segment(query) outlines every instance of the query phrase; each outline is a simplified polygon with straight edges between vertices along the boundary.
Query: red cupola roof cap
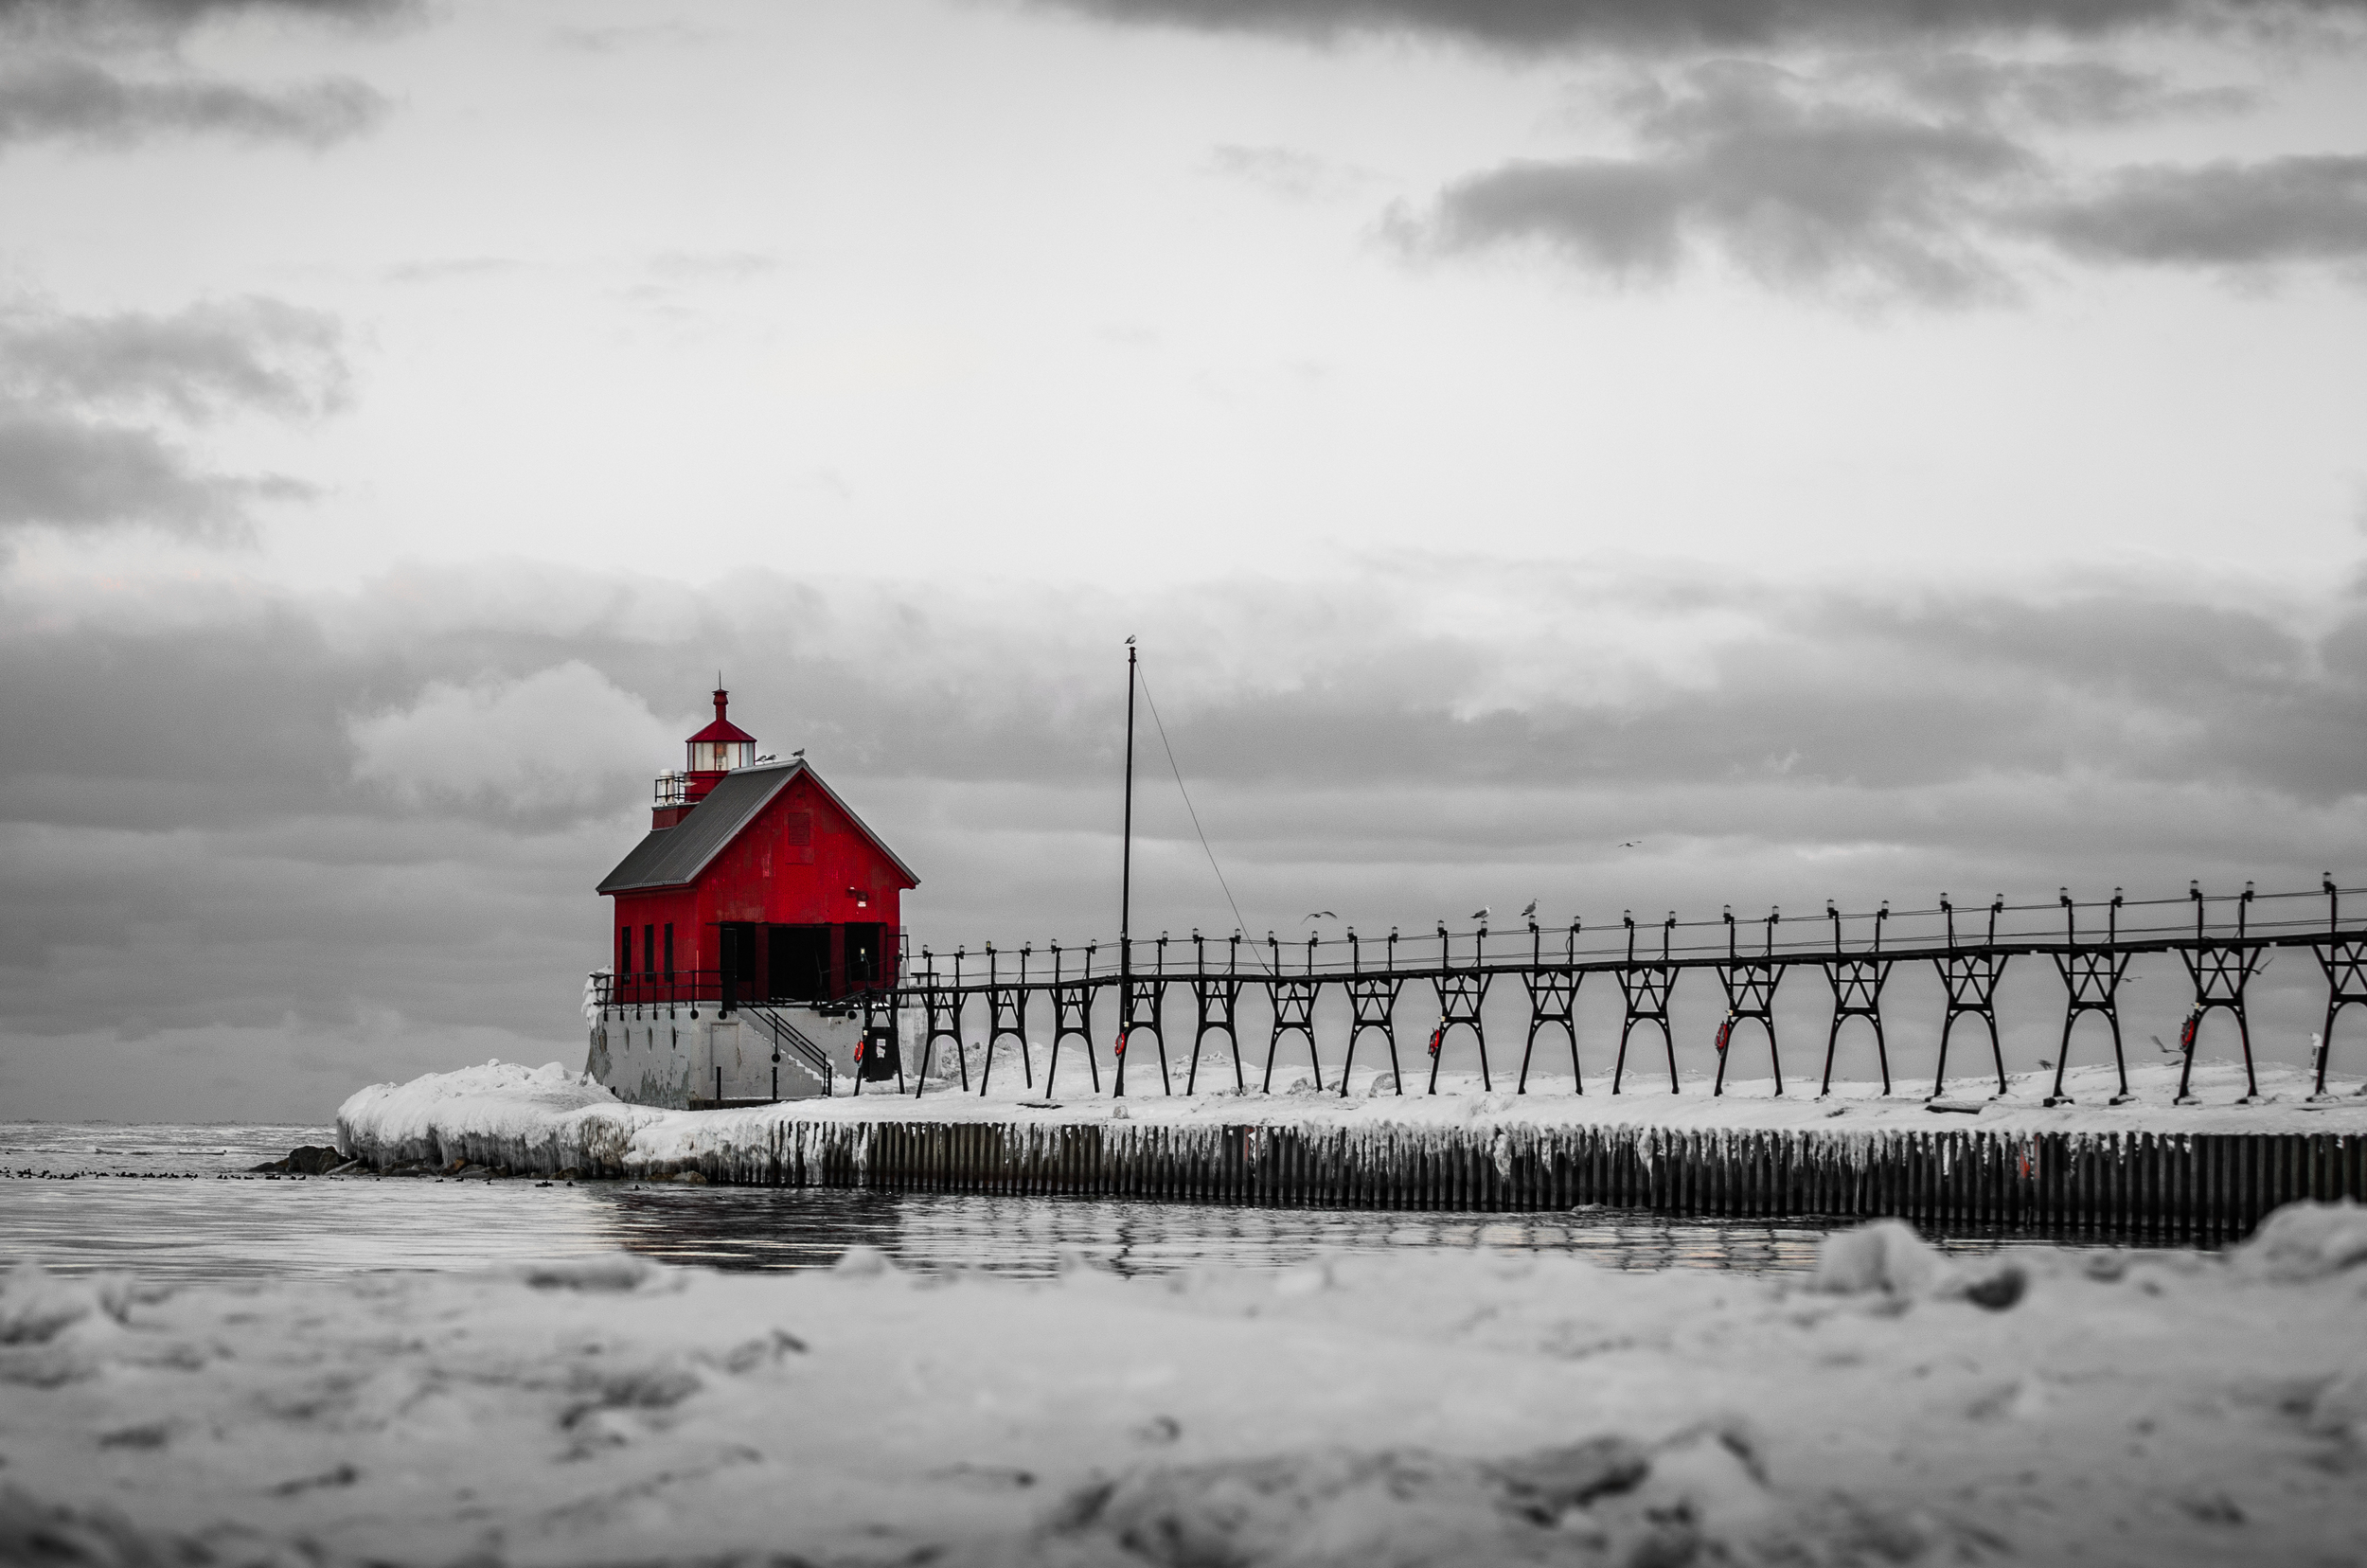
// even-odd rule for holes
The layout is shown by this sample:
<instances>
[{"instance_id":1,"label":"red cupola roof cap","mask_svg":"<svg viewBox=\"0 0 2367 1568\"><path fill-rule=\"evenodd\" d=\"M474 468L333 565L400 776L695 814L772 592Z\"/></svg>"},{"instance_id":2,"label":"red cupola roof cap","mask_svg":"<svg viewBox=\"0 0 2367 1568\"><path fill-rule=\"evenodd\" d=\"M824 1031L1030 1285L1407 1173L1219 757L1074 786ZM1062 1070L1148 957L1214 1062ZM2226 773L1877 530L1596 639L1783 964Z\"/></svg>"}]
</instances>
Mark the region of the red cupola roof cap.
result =
<instances>
[{"instance_id":1,"label":"red cupola roof cap","mask_svg":"<svg viewBox=\"0 0 2367 1568\"><path fill-rule=\"evenodd\" d=\"M687 739L689 743L715 742L745 742L753 744L755 738L729 722L726 717L727 690L720 687L712 691L716 717L712 722Z\"/></svg>"}]
</instances>

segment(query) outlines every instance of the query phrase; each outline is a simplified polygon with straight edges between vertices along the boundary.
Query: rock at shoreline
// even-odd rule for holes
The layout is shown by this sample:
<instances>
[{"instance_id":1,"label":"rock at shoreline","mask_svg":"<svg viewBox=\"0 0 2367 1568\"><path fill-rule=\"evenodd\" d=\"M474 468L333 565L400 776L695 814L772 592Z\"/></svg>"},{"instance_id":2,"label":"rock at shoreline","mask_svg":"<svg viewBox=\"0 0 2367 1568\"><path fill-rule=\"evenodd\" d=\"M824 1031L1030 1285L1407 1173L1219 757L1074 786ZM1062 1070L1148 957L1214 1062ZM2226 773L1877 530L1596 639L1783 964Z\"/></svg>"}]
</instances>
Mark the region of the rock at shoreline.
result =
<instances>
[{"instance_id":1,"label":"rock at shoreline","mask_svg":"<svg viewBox=\"0 0 2367 1568\"><path fill-rule=\"evenodd\" d=\"M310 1145L297 1148L281 1160L266 1162L251 1167L253 1172L312 1175L326 1174L352 1163L348 1157L333 1147Z\"/></svg>"}]
</instances>

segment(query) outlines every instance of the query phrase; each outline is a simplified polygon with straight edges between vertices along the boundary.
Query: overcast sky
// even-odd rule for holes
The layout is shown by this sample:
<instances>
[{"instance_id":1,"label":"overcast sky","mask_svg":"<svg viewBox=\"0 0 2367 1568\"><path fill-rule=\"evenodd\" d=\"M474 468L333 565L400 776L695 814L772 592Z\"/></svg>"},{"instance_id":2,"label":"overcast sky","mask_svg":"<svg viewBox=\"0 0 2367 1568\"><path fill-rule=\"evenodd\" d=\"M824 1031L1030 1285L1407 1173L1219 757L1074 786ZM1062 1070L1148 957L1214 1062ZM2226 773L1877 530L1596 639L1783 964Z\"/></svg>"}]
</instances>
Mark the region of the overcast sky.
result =
<instances>
[{"instance_id":1,"label":"overcast sky","mask_svg":"<svg viewBox=\"0 0 2367 1568\"><path fill-rule=\"evenodd\" d=\"M496 1056L580 1060L576 991L606 946L596 882L645 828L649 775L678 761L718 667L767 750L800 746L922 875L906 913L917 943L1101 937L1113 932L1123 637L1138 633L1171 747L1254 932L1332 908L1370 931L1540 900L1552 918L2016 897L2367 882L2367 4L2147 0L826 0L743 4L0 2L0 1116L321 1116L356 1084ZM1233 926L1151 731L1145 746L1137 927ZM2300 954L2280 965L2269 1050L2297 1057L2323 1000ZM2039 1050L2060 986L2033 970L2017 1050ZM2173 1029L2175 969L2145 994Z\"/></svg>"}]
</instances>

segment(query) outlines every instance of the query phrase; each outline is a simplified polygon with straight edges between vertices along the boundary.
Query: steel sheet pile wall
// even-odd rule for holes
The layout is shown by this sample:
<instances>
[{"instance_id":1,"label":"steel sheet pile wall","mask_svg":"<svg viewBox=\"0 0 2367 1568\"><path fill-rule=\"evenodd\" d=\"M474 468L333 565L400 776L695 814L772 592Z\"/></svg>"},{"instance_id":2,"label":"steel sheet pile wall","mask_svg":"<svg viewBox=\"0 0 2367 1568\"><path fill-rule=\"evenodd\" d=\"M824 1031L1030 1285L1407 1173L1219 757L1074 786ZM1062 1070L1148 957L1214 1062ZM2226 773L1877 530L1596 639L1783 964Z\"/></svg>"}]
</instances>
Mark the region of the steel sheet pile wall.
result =
<instances>
[{"instance_id":1,"label":"steel sheet pile wall","mask_svg":"<svg viewBox=\"0 0 2367 1568\"><path fill-rule=\"evenodd\" d=\"M1536 1212L1594 1203L1700 1217L1895 1217L1940 1225L2214 1235L2243 1231L2278 1204L2301 1199L2367 1198L2367 1139L2342 1135L2271 1134L2035 1133L1947 1129L1925 1131L1673 1131L1651 1128L1294 1130L1266 1127L1179 1128L1118 1123L777 1123L766 1144L736 1144L682 1163L716 1182L953 1192L1059 1194L1291 1206Z\"/></svg>"}]
</instances>

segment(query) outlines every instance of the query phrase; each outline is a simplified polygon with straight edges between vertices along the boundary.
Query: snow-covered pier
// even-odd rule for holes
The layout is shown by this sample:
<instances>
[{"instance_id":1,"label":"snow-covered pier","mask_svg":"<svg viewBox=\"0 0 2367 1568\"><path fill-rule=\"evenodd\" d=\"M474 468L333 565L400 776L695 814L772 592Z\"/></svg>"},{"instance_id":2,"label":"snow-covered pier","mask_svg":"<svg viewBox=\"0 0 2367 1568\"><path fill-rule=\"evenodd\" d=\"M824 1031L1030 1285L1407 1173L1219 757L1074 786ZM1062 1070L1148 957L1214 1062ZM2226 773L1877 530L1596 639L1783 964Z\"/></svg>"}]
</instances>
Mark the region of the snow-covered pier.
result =
<instances>
[{"instance_id":1,"label":"snow-covered pier","mask_svg":"<svg viewBox=\"0 0 2367 1568\"><path fill-rule=\"evenodd\" d=\"M625 1104L583 1074L491 1064L356 1093L339 1112L340 1147L377 1170L432 1170L463 1163L526 1174L774 1185L817 1185L1395 1209L1541 1210L1597 1204L1695 1216L1900 1217L1926 1224L2211 1237L2244 1233L2273 1207L2301 1199L2367 1198L2367 1097L2307 1101L2300 1070L2271 1069L2266 1103L2175 1105L2175 1069L2145 1069L2127 1104L2040 1105L2036 1092L1936 1111L1920 1101L1862 1096L1818 1100L1704 1096L1548 1097L1470 1094L1409 1101L1388 1096L1227 1096L1063 1105L1013 1099L845 1097L699 1113ZM2197 1087L2231 1097L2242 1087L2234 1064L2200 1074Z\"/></svg>"}]
</instances>

